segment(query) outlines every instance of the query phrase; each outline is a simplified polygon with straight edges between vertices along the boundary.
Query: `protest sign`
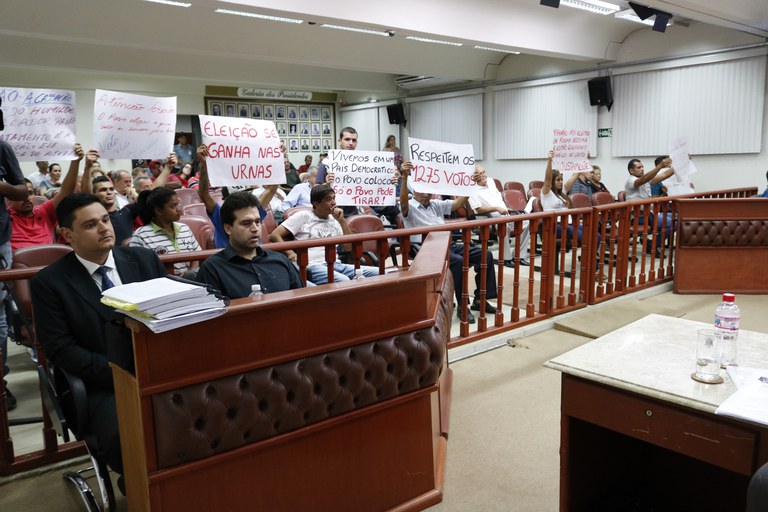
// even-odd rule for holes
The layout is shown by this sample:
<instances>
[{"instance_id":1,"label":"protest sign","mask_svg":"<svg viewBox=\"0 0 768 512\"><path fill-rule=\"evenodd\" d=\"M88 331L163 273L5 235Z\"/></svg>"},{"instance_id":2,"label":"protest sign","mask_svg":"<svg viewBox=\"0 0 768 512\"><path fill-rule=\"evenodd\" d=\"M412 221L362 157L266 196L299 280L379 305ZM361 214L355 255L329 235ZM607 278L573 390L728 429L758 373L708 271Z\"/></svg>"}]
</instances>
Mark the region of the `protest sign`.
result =
<instances>
[{"instance_id":1,"label":"protest sign","mask_svg":"<svg viewBox=\"0 0 768 512\"><path fill-rule=\"evenodd\" d=\"M338 150L330 150L325 163L329 173L334 173L333 189L336 195L335 199L338 206L358 205L375 206L387 206L395 204L395 184L392 182L396 167L394 161L395 153L389 152Z\"/></svg>"},{"instance_id":2,"label":"protest sign","mask_svg":"<svg viewBox=\"0 0 768 512\"><path fill-rule=\"evenodd\" d=\"M284 159L280 146L280 140L273 121L199 115L203 143L208 147L209 153L206 163L211 186L248 186L286 183Z\"/></svg>"},{"instance_id":3,"label":"protest sign","mask_svg":"<svg viewBox=\"0 0 768 512\"><path fill-rule=\"evenodd\" d=\"M31 161L63 159L71 160L76 158L73 148L76 141L75 130L75 92L63 90L17 88L0 88L5 127L4 132L0 132L0 139L4 140L12 146L19 161Z\"/></svg>"},{"instance_id":4,"label":"protest sign","mask_svg":"<svg viewBox=\"0 0 768 512\"><path fill-rule=\"evenodd\" d=\"M593 170L589 160L589 147L592 134L591 130L561 129L555 129L553 133L552 146L554 152L553 163L553 168L558 170L564 174L576 172L587 172Z\"/></svg>"},{"instance_id":5,"label":"protest sign","mask_svg":"<svg viewBox=\"0 0 768 512\"><path fill-rule=\"evenodd\" d=\"M688 141L687 137L680 137L671 144L669 153L675 173L663 183L667 190L667 196L673 196L689 194L695 192L691 183L691 177L697 170L689 157Z\"/></svg>"},{"instance_id":6,"label":"protest sign","mask_svg":"<svg viewBox=\"0 0 768 512\"><path fill-rule=\"evenodd\" d=\"M413 168L409 182L417 192L427 193L466 196L470 195L476 187L473 177L475 168L474 150L472 144L456 144L411 138L408 141Z\"/></svg>"},{"instance_id":7,"label":"protest sign","mask_svg":"<svg viewBox=\"0 0 768 512\"><path fill-rule=\"evenodd\" d=\"M134 159L155 158L159 159L167 157L174 144L176 121L176 97L159 98L97 89L95 94L93 128L93 137L94 145L100 152L101 158L129 158Z\"/></svg>"}]
</instances>

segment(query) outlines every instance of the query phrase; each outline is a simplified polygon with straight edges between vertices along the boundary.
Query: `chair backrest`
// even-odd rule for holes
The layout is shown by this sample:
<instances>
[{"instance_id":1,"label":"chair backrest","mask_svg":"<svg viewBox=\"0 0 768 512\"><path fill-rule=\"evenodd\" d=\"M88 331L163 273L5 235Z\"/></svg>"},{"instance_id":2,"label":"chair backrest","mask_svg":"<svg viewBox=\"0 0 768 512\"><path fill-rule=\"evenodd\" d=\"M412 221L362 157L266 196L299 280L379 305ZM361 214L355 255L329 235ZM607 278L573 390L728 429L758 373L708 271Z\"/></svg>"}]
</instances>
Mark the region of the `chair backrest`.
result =
<instances>
[{"instance_id":1,"label":"chair backrest","mask_svg":"<svg viewBox=\"0 0 768 512\"><path fill-rule=\"evenodd\" d=\"M540 180L531 180L528 185L528 189L539 189L543 187L544 182Z\"/></svg>"},{"instance_id":2,"label":"chair backrest","mask_svg":"<svg viewBox=\"0 0 768 512\"><path fill-rule=\"evenodd\" d=\"M202 250L215 249L214 227L212 222L207 216L187 215L182 215L179 222L187 224L195 237Z\"/></svg>"},{"instance_id":3,"label":"chair backrest","mask_svg":"<svg viewBox=\"0 0 768 512\"><path fill-rule=\"evenodd\" d=\"M271 209L266 209L266 215L261 221L261 226L260 239L262 244L269 243L269 234L275 230L277 226L273 213Z\"/></svg>"},{"instance_id":4,"label":"chair backrest","mask_svg":"<svg viewBox=\"0 0 768 512\"><path fill-rule=\"evenodd\" d=\"M617 199L619 202L623 202L626 201L626 195L624 191L622 190L617 193Z\"/></svg>"},{"instance_id":5,"label":"chair backrest","mask_svg":"<svg viewBox=\"0 0 768 512\"><path fill-rule=\"evenodd\" d=\"M514 181L509 181L504 184L504 190L518 190L524 194L525 195L526 194L526 190L524 185L520 182Z\"/></svg>"},{"instance_id":6,"label":"chair backrest","mask_svg":"<svg viewBox=\"0 0 768 512\"><path fill-rule=\"evenodd\" d=\"M501 192L503 191L503 186L501 182L498 178L493 178L495 184L498 191Z\"/></svg>"},{"instance_id":7,"label":"chair backrest","mask_svg":"<svg viewBox=\"0 0 768 512\"><path fill-rule=\"evenodd\" d=\"M207 213L205 205L202 203L195 203L184 206L183 205L182 212L183 215L193 215L205 217Z\"/></svg>"},{"instance_id":8,"label":"chair backrest","mask_svg":"<svg viewBox=\"0 0 768 512\"><path fill-rule=\"evenodd\" d=\"M381 218L375 215L362 214L349 217L348 222L351 233L357 233L380 232L385 230ZM386 258L389 250L388 243L385 243L382 253L378 253L378 245L376 240L371 240L363 242L363 250L372 252L377 255L379 259Z\"/></svg>"},{"instance_id":9,"label":"chair backrest","mask_svg":"<svg viewBox=\"0 0 768 512\"><path fill-rule=\"evenodd\" d=\"M287 209L283 214L283 220L287 219L294 214L300 211L305 211L312 210L312 206L297 206Z\"/></svg>"},{"instance_id":10,"label":"chair backrest","mask_svg":"<svg viewBox=\"0 0 768 512\"><path fill-rule=\"evenodd\" d=\"M537 213L539 212L543 212L543 208L541 204L541 200L538 196L534 201L532 207L532 212Z\"/></svg>"},{"instance_id":11,"label":"chair backrest","mask_svg":"<svg viewBox=\"0 0 768 512\"><path fill-rule=\"evenodd\" d=\"M592 202L590 198L587 194L581 193L575 193L570 195L572 206L574 208L592 207Z\"/></svg>"},{"instance_id":12,"label":"chair backrest","mask_svg":"<svg viewBox=\"0 0 768 512\"><path fill-rule=\"evenodd\" d=\"M592 195L592 205L595 206L614 203L615 201L612 195L608 192L601 191L599 192L594 192Z\"/></svg>"},{"instance_id":13,"label":"chair backrest","mask_svg":"<svg viewBox=\"0 0 768 512\"><path fill-rule=\"evenodd\" d=\"M524 191L508 189L503 191L502 194L505 203L508 209L515 210L524 210L526 206L527 202Z\"/></svg>"},{"instance_id":14,"label":"chair backrest","mask_svg":"<svg viewBox=\"0 0 768 512\"><path fill-rule=\"evenodd\" d=\"M181 208L184 208L185 206L197 203L202 203L197 190L195 189L182 188L175 190L176 194L179 199Z\"/></svg>"},{"instance_id":15,"label":"chair backrest","mask_svg":"<svg viewBox=\"0 0 768 512\"><path fill-rule=\"evenodd\" d=\"M541 193L541 188L531 188L533 189L529 189L527 193L527 197L530 199L532 197L540 197Z\"/></svg>"},{"instance_id":16,"label":"chair backrest","mask_svg":"<svg viewBox=\"0 0 768 512\"><path fill-rule=\"evenodd\" d=\"M18 249L13 253L13 260L11 268L18 269L42 266L46 266L56 261L73 250L70 246L61 244L46 244L44 245L31 246ZM31 297L28 280L19 280L14 283L14 289L18 304L19 309L24 316L31 321L32 317L32 306Z\"/></svg>"}]
</instances>

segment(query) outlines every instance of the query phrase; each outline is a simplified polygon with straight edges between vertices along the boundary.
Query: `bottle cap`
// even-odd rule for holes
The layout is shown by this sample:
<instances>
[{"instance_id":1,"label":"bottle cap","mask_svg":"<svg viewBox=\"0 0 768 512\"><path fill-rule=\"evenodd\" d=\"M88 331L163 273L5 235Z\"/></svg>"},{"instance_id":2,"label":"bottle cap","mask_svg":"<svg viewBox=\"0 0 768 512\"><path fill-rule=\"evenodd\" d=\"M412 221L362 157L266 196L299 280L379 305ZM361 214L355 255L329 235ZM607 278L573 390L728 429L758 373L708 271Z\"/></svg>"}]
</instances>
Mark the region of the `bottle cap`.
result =
<instances>
[{"instance_id":1,"label":"bottle cap","mask_svg":"<svg viewBox=\"0 0 768 512\"><path fill-rule=\"evenodd\" d=\"M724 293L722 297L722 300L725 302L735 302L735 294L731 293Z\"/></svg>"},{"instance_id":2,"label":"bottle cap","mask_svg":"<svg viewBox=\"0 0 768 512\"><path fill-rule=\"evenodd\" d=\"M261 289L261 285L259 284L254 284L251 286L251 290L254 291L260 291Z\"/></svg>"}]
</instances>

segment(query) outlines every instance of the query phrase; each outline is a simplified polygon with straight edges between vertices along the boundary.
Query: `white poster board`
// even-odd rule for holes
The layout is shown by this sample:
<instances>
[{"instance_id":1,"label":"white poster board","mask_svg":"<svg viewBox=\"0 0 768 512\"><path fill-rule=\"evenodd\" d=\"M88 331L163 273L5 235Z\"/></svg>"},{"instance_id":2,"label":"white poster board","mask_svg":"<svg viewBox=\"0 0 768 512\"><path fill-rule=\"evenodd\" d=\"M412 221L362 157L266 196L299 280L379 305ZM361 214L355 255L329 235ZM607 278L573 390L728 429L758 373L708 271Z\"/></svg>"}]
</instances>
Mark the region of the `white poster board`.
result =
<instances>
[{"instance_id":1,"label":"white poster board","mask_svg":"<svg viewBox=\"0 0 768 512\"><path fill-rule=\"evenodd\" d=\"M97 89L95 93L93 127L93 137L94 145L100 152L101 158L152 159L165 159L172 150L174 144L176 125L176 97L152 97Z\"/></svg>"},{"instance_id":2,"label":"white poster board","mask_svg":"<svg viewBox=\"0 0 768 512\"><path fill-rule=\"evenodd\" d=\"M11 145L18 161L71 160L77 158L73 149L76 141L75 128L75 92L66 90L17 88L0 88L5 128L0 134L0 138Z\"/></svg>"},{"instance_id":3,"label":"white poster board","mask_svg":"<svg viewBox=\"0 0 768 512\"><path fill-rule=\"evenodd\" d=\"M278 184L286 183L286 176L280 138L272 121L199 115L203 144L208 147L207 169L211 186L244 186Z\"/></svg>"},{"instance_id":4,"label":"white poster board","mask_svg":"<svg viewBox=\"0 0 768 512\"><path fill-rule=\"evenodd\" d=\"M475 167L474 152L472 144L455 144L436 141L409 138L408 143L413 168L409 182L416 191L426 193L465 196L469 196L475 189L476 185L473 178Z\"/></svg>"},{"instance_id":5,"label":"white poster board","mask_svg":"<svg viewBox=\"0 0 768 512\"><path fill-rule=\"evenodd\" d=\"M675 196L689 194L694 192L691 182L691 175L698 172L689 156L688 140L687 137L681 137L672 142L670 148L669 155L672 160L672 166L675 170L675 173L663 183L667 190L667 196Z\"/></svg>"},{"instance_id":6,"label":"white poster board","mask_svg":"<svg viewBox=\"0 0 768 512\"><path fill-rule=\"evenodd\" d=\"M330 150L325 163L329 172L334 173L333 189L336 195L335 199L338 206L360 205L371 206L387 206L394 205L396 200L393 179L396 168L394 161L395 152L336 150Z\"/></svg>"},{"instance_id":7,"label":"white poster board","mask_svg":"<svg viewBox=\"0 0 768 512\"><path fill-rule=\"evenodd\" d=\"M592 130L580 129L554 129L552 140L552 148L554 152L553 163L553 169L558 169L562 174L567 174L575 172L587 172L593 170L589 159L589 152L590 142L593 135Z\"/></svg>"}]
</instances>

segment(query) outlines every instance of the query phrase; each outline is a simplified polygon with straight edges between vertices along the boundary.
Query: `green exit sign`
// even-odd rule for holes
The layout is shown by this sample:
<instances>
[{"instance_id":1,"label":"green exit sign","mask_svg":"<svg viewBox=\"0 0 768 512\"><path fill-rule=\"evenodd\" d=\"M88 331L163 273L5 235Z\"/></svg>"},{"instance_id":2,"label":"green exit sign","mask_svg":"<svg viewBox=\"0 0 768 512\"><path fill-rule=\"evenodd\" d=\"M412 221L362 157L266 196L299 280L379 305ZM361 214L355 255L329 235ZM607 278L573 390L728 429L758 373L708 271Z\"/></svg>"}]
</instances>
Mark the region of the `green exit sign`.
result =
<instances>
[{"instance_id":1,"label":"green exit sign","mask_svg":"<svg viewBox=\"0 0 768 512\"><path fill-rule=\"evenodd\" d=\"M603 129L598 129L598 138L601 138L612 137L612 128L601 128Z\"/></svg>"}]
</instances>

